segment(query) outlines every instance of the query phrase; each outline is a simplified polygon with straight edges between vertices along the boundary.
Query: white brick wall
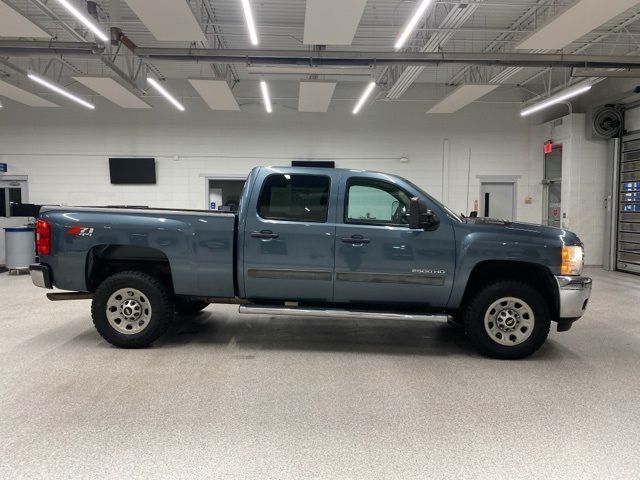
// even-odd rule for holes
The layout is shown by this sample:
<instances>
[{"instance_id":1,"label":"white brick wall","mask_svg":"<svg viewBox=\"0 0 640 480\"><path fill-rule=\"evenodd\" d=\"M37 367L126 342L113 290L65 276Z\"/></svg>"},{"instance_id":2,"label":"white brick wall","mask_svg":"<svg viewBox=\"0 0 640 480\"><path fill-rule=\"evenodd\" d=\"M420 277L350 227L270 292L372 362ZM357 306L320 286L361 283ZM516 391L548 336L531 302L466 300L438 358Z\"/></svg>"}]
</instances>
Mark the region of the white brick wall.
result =
<instances>
[{"instance_id":1,"label":"white brick wall","mask_svg":"<svg viewBox=\"0 0 640 480\"><path fill-rule=\"evenodd\" d=\"M94 113L71 107L48 109L5 108L0 111L0 162L9 163L9 173L29 175L30 202L92 205L129 204L184 208L206 208L204 174L245 174L255 165L288 165L292 159L335 159L339 167L371 169L396 173L409 179L459 212L469 212L479 197L479 175L518 175L517 220L539 223L542 217L542 160L540 135L531 133L528 122L519 117L517 107L511 104L475 104L453 115L425 115L425 104L418 102L377 102L357 116L350 114L350 103L339 102L326 114L301 114L293 109L279 108L271 115L264 114L258 104L239 112L213 112L194 100L182 114L167 107L141 112L120 110L99 102ZM156 156L158 184L154 186L114 186L109 183L108 156ZM443 179L443 145L446 138L450 144L449 178ZM523 203L526 196L532 196L533 204ZM405 164L398 161L403 155L411 161ZM467 206L467 178L471 179ZM472 168L468 176L469 159Z\"/></svg>"}]
</instances>

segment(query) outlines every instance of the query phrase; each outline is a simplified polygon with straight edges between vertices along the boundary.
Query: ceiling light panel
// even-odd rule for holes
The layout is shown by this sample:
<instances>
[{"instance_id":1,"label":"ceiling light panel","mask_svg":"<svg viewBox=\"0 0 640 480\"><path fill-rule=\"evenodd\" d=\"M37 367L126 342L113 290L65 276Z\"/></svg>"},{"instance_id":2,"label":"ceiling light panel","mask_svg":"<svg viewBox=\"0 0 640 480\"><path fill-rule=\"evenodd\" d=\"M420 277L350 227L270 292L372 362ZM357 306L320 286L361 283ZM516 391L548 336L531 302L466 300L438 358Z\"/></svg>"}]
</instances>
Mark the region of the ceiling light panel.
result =
<instances>
[{"instance_id":1,"label":"ceiling light panel","mask_svg":"<svg viewBox=\"0 0 640 480\"><path fill-rule=\"evenodd\" d=\"M303 112L325 112L327 111L336 87L336 82L320 81L308 81L307 80L299 82L299 90L298 111Z\"/></svg>"},{"instance_id":2,"label":"ceiling light panel","mask_svg":"<svg viewBox=\"0 0 640 480\"><path fill-rule=\"evenodd\" d=\"M17 87L9 83L0 80L0 96L2 96L26 105L33 107L57 107L59 106L47 100L32 93Z\"/></svg>"},{"instance_id":3,"label":"ceiling light panel","mask_svg":"<svg viewBox=\"0 0 640 480\"><path fill-rule=\"evenodd\" d=\"M189 79L189 81L194 88L212 110L239 111L240 109L236 100L228 84L225 80L207 79Z\"/></svg>"},{"instance_id":4,"label":"ceiling light panel","mask_svg":"<svg viewBox=\"0 0 640 480\"><path fill-rule=\"evenodd\" d=\"M124 0L128 5L154 36L158 41L206 41L206 38L201 28L188 3L184 0L165 0L161 1L139 0Z\"/></svg>"},{"instance_id":5,"label":"ceiling light panel","mask_svg":"<svg viewBox=\"0 0 640 480\"><path fill-rule=\"evenodd\" d=\"M90 77L76 76L72 78L81 83L87 87L110 101L123 108L136 109L147 109L152 107L143 101L138 97L120 84L111 77Z\"/></svg>"},{"instance_id":6,"label":"ceiling light panel","mask_svg":"<svg viewBox=\"0 0 640 480\"><path fill-rule=\"evenodd\" d=\"M306 6L303 43L311 45L351 45L361 18L368 0L307 0Z\"/></svg>"},{"instance_id":7,"label":"ceiling light panel","mask_svg":"<svg viewBox=\"0 0 640 480\"><path fill-rule=\"evenodd\" d=\"M177 100L172 94L161 85L159 81L151 77L147 77L148 84L152 86L155 90L163 96L177 109L181 111L185 111L184 105Z\"/></svg>"},{"instance_id":8,"label":"ceiling light panel","mask_svg":"<svg viewBox=\"0 0 640 480\"><path fill-rule=\"evenodd\" d=\"M472 84L468 85L462 85L453 91L428 111L429 114L441 113L448 114L453 113L459 110L490 92L499 87L499 85Z\"/></svg>"},{"instance_id":9,"label":"ceiling light panel","mask_svg":"<svg viewBox=\"0 0 640 480\"><path fill-rule=\"evenodd\" d=\"M516 46L517 49L561 49L580 38L609 20L619 15L637 4L637 0L581 0L537 30L523 41Z\"/></svg>"},{"instance_id":10,"label":"ceiling light panel","mask_svg":"<svg viewBox=\"0 0 640 480\"><path fill-rule=\"evenodd\" d=\"M47 32L27 18L10 5L0 0L0 37L17 37L40 38L50 38L51 36Z\"/></svg>"}]
</instances>

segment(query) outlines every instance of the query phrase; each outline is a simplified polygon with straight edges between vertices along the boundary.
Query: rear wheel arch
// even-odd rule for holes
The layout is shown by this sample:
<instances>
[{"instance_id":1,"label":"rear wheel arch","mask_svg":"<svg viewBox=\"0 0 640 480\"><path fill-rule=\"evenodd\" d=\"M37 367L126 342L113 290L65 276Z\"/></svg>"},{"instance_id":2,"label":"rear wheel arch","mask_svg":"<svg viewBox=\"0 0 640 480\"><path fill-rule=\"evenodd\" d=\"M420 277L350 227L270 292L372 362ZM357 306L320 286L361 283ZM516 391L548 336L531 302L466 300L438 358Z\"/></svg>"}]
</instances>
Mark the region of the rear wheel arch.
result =
<instances>
[{"instance_id":1,"label":"rear wheel arch","mask_svg":"<svg viewBox=\"0 0 640 480\"><path fill-rule=\"evenodd\" d=\"M115 274L127 271L136 271L148 274L163 282L173 292L173 280L170 262L165 253L158 249L144 246L112 244L103 244L91 248L87 255L85 270L87 290L94 293L103 281Z\"/></svg>"}]
</instances>

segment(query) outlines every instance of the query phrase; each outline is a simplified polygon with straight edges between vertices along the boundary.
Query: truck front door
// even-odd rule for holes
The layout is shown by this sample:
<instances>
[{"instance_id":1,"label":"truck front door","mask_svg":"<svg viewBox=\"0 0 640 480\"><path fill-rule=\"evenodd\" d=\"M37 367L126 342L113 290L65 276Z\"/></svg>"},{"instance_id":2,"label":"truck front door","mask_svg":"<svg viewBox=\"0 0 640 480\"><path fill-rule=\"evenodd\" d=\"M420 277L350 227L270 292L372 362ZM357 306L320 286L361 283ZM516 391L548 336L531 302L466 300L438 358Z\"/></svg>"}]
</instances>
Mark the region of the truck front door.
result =
<instances>
[{"instance_id":1,"label":"truck front door","mask_svg":"<svg viewBox=\"0 0 640 480\"><path fill-rule=\"evenodd\" d=\"M282 173L275 169L266 169L256 183L262 187L252 192L244 232L243 273L245 296L252 299L263 299L301 300L327 302L332 300L336 197L331 195L331 177L329 173L308 174Z\"/></svg>"},{"instance_id":2,"label":"truck front door","mask_svg":"<svg viewBox=\"0 0 640 480\"><path fill-rule=\"evenodd\" d=\"M366 177L349 177L344 179L344 198L339 206L336 234L336 248L334 302L343 302L390 305L445 306L452 287L455 262L455 252L453 228L447 219L442 219L438 228L432 231L410 229L408 225L410 198L418 195L382 177L378 178Z\"/></svg>"}]
</instances>

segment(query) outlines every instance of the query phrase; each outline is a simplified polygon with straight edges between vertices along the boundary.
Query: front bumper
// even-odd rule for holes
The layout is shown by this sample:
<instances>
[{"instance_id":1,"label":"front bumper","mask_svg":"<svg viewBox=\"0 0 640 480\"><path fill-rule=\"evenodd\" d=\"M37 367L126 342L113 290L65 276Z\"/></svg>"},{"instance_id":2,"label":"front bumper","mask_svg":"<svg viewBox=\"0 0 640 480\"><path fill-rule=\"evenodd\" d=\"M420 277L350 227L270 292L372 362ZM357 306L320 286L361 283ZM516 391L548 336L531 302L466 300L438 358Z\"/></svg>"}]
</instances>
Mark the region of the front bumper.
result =
<instances>
[{"instance_id":1,"label":"front bumper","mask_svg":"<svg viewBox=\"0 0 640 480\"><path fill-rule=\"evenodd\" d=\"M34 285L42 288L53 289L52 280L51 270L48 265L40 264L31 264L29 268L31 278Z\"/></svg>"},{"instance_id":2,"label":"front bumper","mask_svg":"<svg viewBox=\"0 0 640 480\"><path fill-rule=\"evenodd\" d=\"M560 306L559 313L559 322L571 322L581 317L585 311L591 294L592 286L592 279L587 277L577 276L555 276L558 285Z\"/></svg>"}]
</instances>

